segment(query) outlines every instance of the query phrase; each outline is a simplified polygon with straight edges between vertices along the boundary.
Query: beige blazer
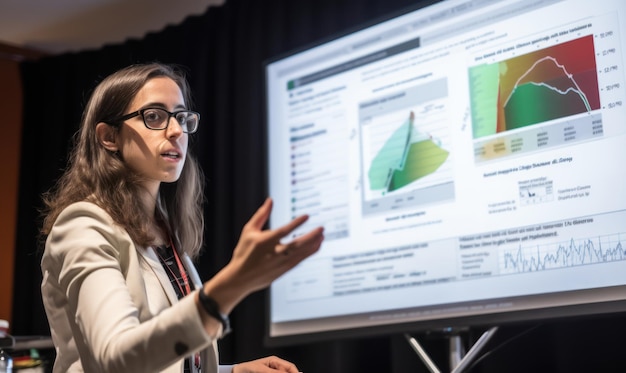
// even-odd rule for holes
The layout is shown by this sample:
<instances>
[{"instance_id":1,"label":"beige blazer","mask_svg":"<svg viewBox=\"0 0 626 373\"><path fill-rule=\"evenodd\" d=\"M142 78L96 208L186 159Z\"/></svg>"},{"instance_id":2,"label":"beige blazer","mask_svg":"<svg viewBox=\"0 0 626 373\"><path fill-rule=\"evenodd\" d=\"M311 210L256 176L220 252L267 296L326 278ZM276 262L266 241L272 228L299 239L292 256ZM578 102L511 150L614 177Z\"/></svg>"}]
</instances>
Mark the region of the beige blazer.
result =
<instances>
[{"instance_id":1,"label":"beige blazer","mask_svg":"<svg viewBox=\"0 0 626 373\"><path fill-rule=\"evenodd\" d=\"M57 355L52 372L156 372L179 373L183 371L183 358L202 350L203 373L217 373L218 367L217 336L210 336L204 329L192 295L179 301L166 273L152 248L136 246L126 231L115 224L106 212L94 204L85 201L69 205L58 217L47 239L41 264L43 279L41 286L43 301ZM199 276L189 257L185 255L183 260L196 289L202 286Z\"/></svg>"}]
</instances>

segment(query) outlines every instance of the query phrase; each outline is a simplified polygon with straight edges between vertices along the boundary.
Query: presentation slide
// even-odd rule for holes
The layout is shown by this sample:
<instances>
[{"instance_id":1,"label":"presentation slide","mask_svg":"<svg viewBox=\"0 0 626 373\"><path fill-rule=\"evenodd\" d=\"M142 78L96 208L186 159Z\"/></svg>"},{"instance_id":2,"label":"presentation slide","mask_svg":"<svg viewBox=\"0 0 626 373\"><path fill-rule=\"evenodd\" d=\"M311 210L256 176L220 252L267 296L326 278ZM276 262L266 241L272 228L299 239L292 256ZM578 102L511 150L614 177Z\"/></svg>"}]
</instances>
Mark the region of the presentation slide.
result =
<instances>
[{"instance_id":1,"label":"presentation slide","mask_svg":"<svg viewBox=\"0 0 626 373\"><path fill-rule=\"evenodd\" d=\"M278 227L298 215L309 214L311 219L289 238L323 225L326 237L320 251L272 284L270 308L273 334L316 332L318 327L301 321L339 318L329 329L509 310L537 306L507 300L522 297L617 287L626 285L626 182L626 89L625 74L626 2L609 0L547 1L446 1L368 28L268 65L269 191L276 201L270 224ZM460 305L484 299L474 310ZM601 292L592 301L615 300Z\"/></svg>"}]
</instances>

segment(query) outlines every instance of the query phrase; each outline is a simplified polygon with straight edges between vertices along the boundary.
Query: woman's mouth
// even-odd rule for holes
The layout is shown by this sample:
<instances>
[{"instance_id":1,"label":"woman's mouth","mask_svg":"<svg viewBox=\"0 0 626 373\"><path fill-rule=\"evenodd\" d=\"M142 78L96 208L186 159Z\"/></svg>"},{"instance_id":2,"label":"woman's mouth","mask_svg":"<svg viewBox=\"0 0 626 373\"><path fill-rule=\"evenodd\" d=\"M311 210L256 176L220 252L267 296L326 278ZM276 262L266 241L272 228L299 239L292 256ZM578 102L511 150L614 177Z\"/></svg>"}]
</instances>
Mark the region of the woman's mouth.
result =
<instances>
[{"instance_id":1,"label":"woman's mouth","mask_svg":"<svg viewBox=\"0 0 626 373\"><path fill-rule=\"evenodd\" d=\"M180 158L180 154L177 152L166 152L161 154L163 157L171 159L178 159Z\"/></svg>"}]
</instances>

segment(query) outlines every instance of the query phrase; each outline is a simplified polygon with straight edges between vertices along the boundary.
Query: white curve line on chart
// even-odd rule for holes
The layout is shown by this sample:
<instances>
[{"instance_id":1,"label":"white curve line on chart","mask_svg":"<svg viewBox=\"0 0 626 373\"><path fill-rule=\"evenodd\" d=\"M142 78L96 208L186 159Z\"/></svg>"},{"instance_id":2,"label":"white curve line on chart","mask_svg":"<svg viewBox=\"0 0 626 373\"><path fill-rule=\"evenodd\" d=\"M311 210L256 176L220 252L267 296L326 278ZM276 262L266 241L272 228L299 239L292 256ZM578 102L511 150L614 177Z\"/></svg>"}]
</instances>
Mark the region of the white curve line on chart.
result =
<instances>
[{"instance_id":1,"label":"white curve line on chart","mask_svg":"<svg viewBox=\"0 0 626 373\"><path fill-rule=\"evenodd\" d=\"M591 109L585 94L578 85L576 81L572 78L572 74L567 71L564 65L559 64L556 59L550 56L546 56L534 62L532 66L523 74L519 77L515 84L513 89L507 98L503 106L506 106L511 97L515 93L516 89L523 78L527 76L538 64L544 61L549 60L553 62L557 67L561 69L566 76L572 81L576 88L572 90L578 93L583 99L583 101L588 111L591 111ZM560 93L568 93L566 92L562 92L553 87L549 86L544 83L540 83L530 82L538 85L544 85L548 87L552 88Z\"/></svg>"}]
</instances>

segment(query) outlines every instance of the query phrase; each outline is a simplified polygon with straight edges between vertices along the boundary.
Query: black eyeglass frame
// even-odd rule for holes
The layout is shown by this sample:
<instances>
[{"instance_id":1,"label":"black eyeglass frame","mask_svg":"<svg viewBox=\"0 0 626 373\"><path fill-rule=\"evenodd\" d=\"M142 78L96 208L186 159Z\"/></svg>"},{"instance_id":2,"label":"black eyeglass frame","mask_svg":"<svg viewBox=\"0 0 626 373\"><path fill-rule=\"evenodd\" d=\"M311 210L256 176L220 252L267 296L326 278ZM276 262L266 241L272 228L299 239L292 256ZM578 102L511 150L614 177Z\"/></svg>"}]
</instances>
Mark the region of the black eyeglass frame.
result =
<instances>
[{"instance_id":1,"label":"black eyeglass frame","mask_svg":"<svg viewBox=\"0 0 626 373\"><path fill-rule=\"evenodd\" d=\"M200 113L190 110L179 110L172 112L160 107L147 107L128 114L123 115L112 120L104 121L111 125L118 126L127 120L133 118L137 116L141 116L145 127L152 130L164 130L169 127L169 123L172 117L174 117L181 127L184 128L182 124L176 119L176 115L180 113L191 113L196 115L198 119L197 120L196 128L192 131L185 131L183 128L183 132L190 134L192 134L196 132L198 128L200 119ZM166 125L162 128L157 128L151 127L145 122L144 112L148 110L156 110L160 110L167 113L168 117L166 121Z\"/></svg>"}]
</instances>

